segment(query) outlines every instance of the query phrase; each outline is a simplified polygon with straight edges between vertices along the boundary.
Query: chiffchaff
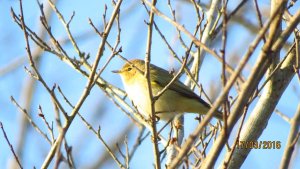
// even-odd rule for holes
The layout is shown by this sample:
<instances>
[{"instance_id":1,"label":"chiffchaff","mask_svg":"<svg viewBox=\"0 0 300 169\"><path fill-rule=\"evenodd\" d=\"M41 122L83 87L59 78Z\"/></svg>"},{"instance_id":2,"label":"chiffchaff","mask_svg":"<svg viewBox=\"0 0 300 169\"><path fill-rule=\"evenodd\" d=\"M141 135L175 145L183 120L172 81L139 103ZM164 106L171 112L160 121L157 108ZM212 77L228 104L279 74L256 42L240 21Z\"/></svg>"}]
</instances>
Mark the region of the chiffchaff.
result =
<instances>
[{"instance_id":1,"label":"chiffchaff","mask_svg":"<svg viewBox=\"0 0 300 169\"><path fill-rule=\"evenodd\" d=\"M203 100L190 89L186 86L179 80L175 80L163 94L156 100L155 105L155 114L161 119L167 121L173 118L177 115L186 112L203 114L207 113L211 106ZM123 84L128 95L131 100L135 105L140 113L147 116L147 119L151 114L151 102L149 97L149 93L147 85L147 80L144 75L145 65L145 61L136 59L129 61L132 63L127 63L119 70L112 72L120 74ZM150 64L150 78L153 96L157 95L174 77L167 71L163 69L152 64ZM215 118L222 119L222 113L218 111L215 115Z\"/></svg>"}]
</instances>

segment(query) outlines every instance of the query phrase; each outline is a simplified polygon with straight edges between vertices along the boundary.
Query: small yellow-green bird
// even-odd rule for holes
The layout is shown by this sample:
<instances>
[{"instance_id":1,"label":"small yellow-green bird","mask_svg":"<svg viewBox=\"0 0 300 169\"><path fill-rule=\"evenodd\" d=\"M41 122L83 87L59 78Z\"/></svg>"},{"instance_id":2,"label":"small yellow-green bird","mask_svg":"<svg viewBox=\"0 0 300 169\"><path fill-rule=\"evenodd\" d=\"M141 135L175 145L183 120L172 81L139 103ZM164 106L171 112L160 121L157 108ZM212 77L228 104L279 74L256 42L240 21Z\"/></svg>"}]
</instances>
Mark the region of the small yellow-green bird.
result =
<instances>
[{"instance_id":1,"label":"small yellow-green bird","mask_svg":"<svg viewBox=\"0 0 300 169\"><path fill-rule=\"evenodd\" d=\"M179 80L175 80L169 87L158 99L155 103L155 114L161 119L166 121L170 120L176 116L185 112L194 113L206 114L209 110L211 106L203 100L190 89L186 86ZM121 76L123 84L130 100L133 101L134 105L137 107L138 111L144 115L148 118L151 114L151 102L149 97L149 93L147 85L147 80L144 74L145 66L145 62L142 60L136 59L124 64L120 70L113 71L114 73L118 73ZM152 64L150 64L150 78L153 96L157 95L174 77L167 71L163 69ZM222 119L222 113L218 111L215 115L216 118Z\"/></svg>"}]
</instances>

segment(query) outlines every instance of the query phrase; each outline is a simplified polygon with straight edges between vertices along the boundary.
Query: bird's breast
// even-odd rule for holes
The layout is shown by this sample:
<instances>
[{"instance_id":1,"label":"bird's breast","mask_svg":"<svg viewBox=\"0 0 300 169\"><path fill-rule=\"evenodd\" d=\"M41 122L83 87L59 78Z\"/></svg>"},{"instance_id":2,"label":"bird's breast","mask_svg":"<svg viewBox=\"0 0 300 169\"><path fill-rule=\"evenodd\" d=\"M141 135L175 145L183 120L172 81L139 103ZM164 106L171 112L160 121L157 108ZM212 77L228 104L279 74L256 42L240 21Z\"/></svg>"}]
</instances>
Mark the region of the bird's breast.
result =
<instances>
[{"instance_id":1,"label":"bird's breast","mask_svg":"<svg viewBox=\"0 0 300 169\"><path fill-rule=\"evenodd\" d=\"M139 111L145 115L147 115L148 114L146 110L150 109L151 104L149 99L147 86L141 85L140 82L135 82L137 83L125 84L124 86L129 98L137 107Z\"/></svg>"}]
</instances>

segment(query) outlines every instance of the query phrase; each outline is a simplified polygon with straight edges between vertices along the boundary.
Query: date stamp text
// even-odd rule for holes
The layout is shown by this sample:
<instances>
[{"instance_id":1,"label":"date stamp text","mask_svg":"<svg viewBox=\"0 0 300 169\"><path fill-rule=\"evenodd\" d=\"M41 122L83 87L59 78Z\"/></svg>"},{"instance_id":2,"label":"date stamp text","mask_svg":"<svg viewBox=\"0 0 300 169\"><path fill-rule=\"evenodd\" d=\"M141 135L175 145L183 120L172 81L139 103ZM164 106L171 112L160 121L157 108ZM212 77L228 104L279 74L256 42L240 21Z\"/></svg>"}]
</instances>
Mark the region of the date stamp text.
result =
<instances>
[{"instance_id":1,"label":"date stamp text","mask_svg":"<svg viewBox=\"0 0 300 169\"><path fill-rule=\"evenodd\" d=\"M238 141L236 145L237 148L240 149L280 149L281 147L281 141Z\"/></svg>"}]
</instances>

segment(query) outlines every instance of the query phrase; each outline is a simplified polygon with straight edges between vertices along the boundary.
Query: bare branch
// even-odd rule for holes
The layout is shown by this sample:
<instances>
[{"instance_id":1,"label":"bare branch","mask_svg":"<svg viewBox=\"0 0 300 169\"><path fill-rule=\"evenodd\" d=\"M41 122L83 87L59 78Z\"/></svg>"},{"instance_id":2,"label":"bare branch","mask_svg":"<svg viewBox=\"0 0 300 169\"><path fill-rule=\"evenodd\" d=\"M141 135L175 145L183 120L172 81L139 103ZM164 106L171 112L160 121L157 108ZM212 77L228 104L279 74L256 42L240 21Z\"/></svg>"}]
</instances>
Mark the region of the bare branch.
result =
<instances>
[{"instance_id":1,"label":"bare branch","mask_svg":"<svg viewBox=\"0 0 300 169\"><path fill-rule=\"evenodd\" d=\"M9 146L12 153L13 153L14 157L18 164L21 169L23 169L23 167L20 162L18 157L15 152L13 147L8 138L6 133L4 129L4 127L1 121L0 122L0 127L4 136L5 139Z\"/></svg>"},{"instance_id":2,"label":"bare branch","mask_svg":"<svg viewBox=\"0 0 300 169\"><path fill-rule=\"evenodd\" d=\"M286 144L286 147L283 154L280 166L281 169L289 168L288 167L290 163L291 157L295 147L295 143L296 143L299 136L299 131L298 133L300 126L300 104L299 104L296 112L294 116L291 120L291 127L290 132L288 138L288 140ZM298 134L298 138L297 136Z\"/></svg>"},{"instance_id":3,"label":"bare branch","mask_svg":"<svg viewBox=\"0 0 300 169\"><path fill-rule=\"evenodd\" d=\"M95 60L93 65L92 70L89 76L89 81L88 79L87 85L80 98L75 107L72 111L71 114L64 127L64 129L59 135L56 142L55 142L51 148L42 166L42 168L47 168L52 160L55 152L59 145L59 143L65 135L73 120L77 114L83 103L89 94L89 93L93 86L93 83L96 78L95 76L97 67L98 67L99 61L103 53L105 42L107 38L111 28L119 10L122 0L119 0L112 14L112 16L105 30L102 41L99 46L99 49Z\"/></svg>"}]
</instances>

